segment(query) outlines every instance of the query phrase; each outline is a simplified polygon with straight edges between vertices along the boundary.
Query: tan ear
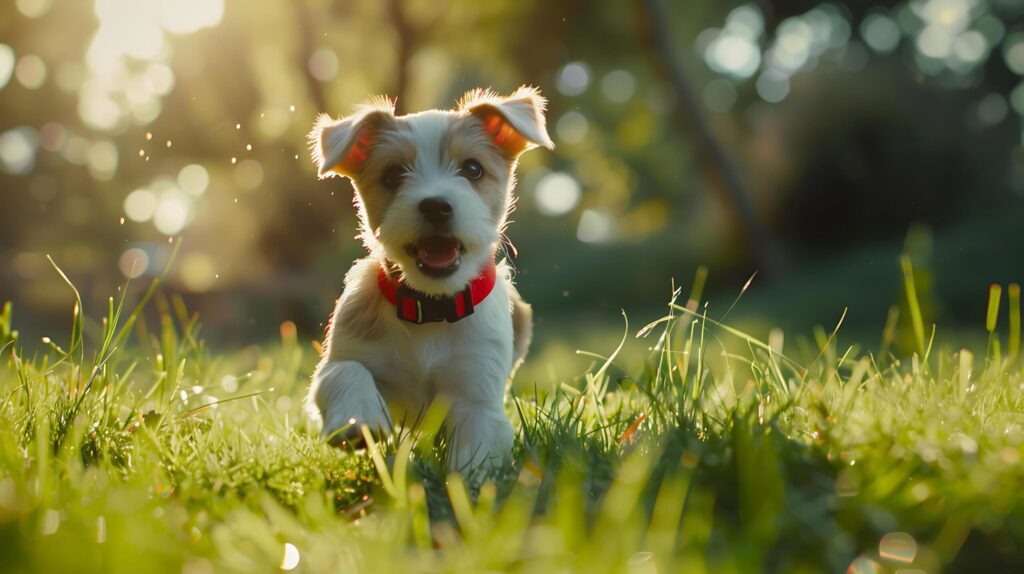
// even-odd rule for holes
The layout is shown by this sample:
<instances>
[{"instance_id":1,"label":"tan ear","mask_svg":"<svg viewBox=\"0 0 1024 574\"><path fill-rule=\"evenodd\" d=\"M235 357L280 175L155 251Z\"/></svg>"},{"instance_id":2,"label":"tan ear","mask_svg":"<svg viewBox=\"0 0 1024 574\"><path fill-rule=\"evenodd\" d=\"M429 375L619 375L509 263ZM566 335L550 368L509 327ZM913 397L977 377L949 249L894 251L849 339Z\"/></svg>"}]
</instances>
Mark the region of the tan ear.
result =
<instances>
[{"instance_id":1,"label":"tan ear","mask_svg":"<svg viewBox=\"0 0 1024 574\"><path fill-rule=\"evenodd\" d=\"M509 155L514 157L527 150L540 145L553 150L554 144L547 133L545 116L546 100L540 94L538 89L523 85L508 97L502 97L490 90L480 89L467 92L459 102L458 111L465 113L472 114L480 118L486 130L496 144Z\"/></svg>"},{"instance_id":2,"label":"tan ear","mask_svg":"<svg viewBox=\"0 0 1024 574\"><path fill-rule=\"evenodd\" d=\"M320 114L308 136L313 161L318 169L318 176L322 179L336 175L352 177L360 171L366 159L376 133L383 123L394 117L394 102L383 96L379 96L358 107L356 112L349 116L339 119L333 119L327 114Z\"/></svg>"}]
</instances>

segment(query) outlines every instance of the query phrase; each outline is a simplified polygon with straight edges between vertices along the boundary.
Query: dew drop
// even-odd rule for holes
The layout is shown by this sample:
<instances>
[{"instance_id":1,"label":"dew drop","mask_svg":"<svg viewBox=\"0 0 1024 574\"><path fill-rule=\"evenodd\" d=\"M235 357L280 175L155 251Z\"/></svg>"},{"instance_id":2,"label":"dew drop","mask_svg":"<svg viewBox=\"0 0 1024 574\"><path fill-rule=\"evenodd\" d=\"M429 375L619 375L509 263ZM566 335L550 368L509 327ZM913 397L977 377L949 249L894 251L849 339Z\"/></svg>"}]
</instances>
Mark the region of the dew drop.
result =
<instances>
[{"instance_id":1,"label":"dew drop","mask_svg":"<svg viewBox=\"0 0 1024 574\"><path fill-rule=\"evenodd\" d=\"M284 546L284 551L280 565L280 569L287 571L295 569L301 560L300 553L294 545L290 543L286 543Z\"/></svg>"},{"instance_id":2,"label":"dew drop","mask_svg":"<svg viewBox=\"0 0 1024 574\"><path fill-rule=\"evenodd\" d=\"M40 527L41 534L46 535L52 535L56 533L60 525L60 519L59 512L54 509L48 509L44 515Z\"/></svg>"},{"instance_id":3,"label":"dew drop","mask_svg":"<svg viewBox=\"0 0 1024 574\"><path fill-rule=\"evenodd\" d=\"M882 537L879 546L879 555L883 558L892 561L907 563L911 563L915 560L918 550L916 541L913 536L905 532L891 532Z\"/></svg>"},{"instance_id":4,"label":"dew drop","mask_svg":"<svg viewBox=\"0 0 1024 574\"><path fill-rule=\"evenodd\" d=\"M875 561L863 556L860 556L853 561L848 567L845 574L881 574L882 570L880 565Z\"/></svg>"}]
</instances>

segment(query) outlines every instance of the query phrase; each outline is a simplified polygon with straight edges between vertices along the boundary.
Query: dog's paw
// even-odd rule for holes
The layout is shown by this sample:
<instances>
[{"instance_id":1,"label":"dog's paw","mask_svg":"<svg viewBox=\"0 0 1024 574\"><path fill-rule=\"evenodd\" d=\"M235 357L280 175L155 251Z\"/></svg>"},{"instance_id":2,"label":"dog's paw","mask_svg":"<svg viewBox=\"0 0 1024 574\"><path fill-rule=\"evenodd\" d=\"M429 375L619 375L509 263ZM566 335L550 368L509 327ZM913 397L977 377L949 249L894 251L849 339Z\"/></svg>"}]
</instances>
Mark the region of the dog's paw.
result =
<instances>
[{"instance_id":1,"label":"dog's paw","mask_svg":"<svg viewBox=\"0 0 1024 574\"><path fill-rule=\"evenodd\" d=\"M383 399L377 390L372 376L366 368L357 362L341 361L326 364L315 373L312 397L323 420L321 436L336 446L352 445L357 447L363 440L362 427L366 426L375 436L381 436L391 430L391 422Z\"/></svg>"},{"instance_id":2,"label":"dog's paw","mask_svg":"<svg viewBox=\"0 0 1024 574\"><path fill-rule=\"evenodd\" d=\"M378 417L372 420L366 418L338 416L330 419L325 417L321 435L331 446L342 448L361 448L365 446L365 441L362 429L365 425L374 439L379 441L390 432L390 421L385 417Z\"/></svg>"},{"instance_id":3,"label":"dog's paw","mask_svg":"<svg viewBox=\"0 0 1024 574\"><path fill-rule=\"evenodd\" d=\"M515 435L510 423L500 408L473 407L465 410L457 404L448 415L452 442L448 462L449 470L471 475L485 475L503 468L510 462Z\"/></svg>"}]
</instances>

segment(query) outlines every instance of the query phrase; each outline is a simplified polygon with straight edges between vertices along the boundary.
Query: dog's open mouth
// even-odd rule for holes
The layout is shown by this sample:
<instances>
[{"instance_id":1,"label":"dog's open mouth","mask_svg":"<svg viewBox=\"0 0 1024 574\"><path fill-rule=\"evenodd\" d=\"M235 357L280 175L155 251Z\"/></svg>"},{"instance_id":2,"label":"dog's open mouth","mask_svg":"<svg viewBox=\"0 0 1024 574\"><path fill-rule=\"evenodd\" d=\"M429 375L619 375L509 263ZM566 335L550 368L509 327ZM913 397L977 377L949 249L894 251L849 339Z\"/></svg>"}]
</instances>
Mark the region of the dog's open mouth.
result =
<instances>
[{"instance_id":1,"label":"dog's open mouth","mask_svg":"<svg viewBox=\"0 0 1024 574\"><path fill-rule=\"evenodd\" d=\"M449 276L457 270L461 263L461 256L464 251L464 246L457 238L447 235L434 235L421 238L414 243L407 245L406 250L416 261L417 268L426 275L431 277L440 278Z\"/></svg>"}]
</instances>

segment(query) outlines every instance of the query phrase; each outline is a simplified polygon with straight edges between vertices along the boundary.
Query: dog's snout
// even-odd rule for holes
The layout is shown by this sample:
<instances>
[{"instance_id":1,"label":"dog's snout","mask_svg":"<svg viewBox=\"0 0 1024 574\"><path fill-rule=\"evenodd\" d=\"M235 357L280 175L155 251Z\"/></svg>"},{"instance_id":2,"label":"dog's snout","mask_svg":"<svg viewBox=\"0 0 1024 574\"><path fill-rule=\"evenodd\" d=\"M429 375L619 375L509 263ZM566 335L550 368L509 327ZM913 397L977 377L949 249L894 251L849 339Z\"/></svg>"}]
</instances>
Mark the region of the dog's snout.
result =
<instances>
[{"instance_id":1,"label":"dog's snout","mask_svg":"<svg viewBox=\"0 0 1024 574\"><path fill-rule=\"evenodd\" d=\"M451 203L446 199L439 197L433 197L422 200L419 204L419 209L423 216L429 223L438 224L445 223L451 218L453 211Z\"/></svg>"}]
</instances>

